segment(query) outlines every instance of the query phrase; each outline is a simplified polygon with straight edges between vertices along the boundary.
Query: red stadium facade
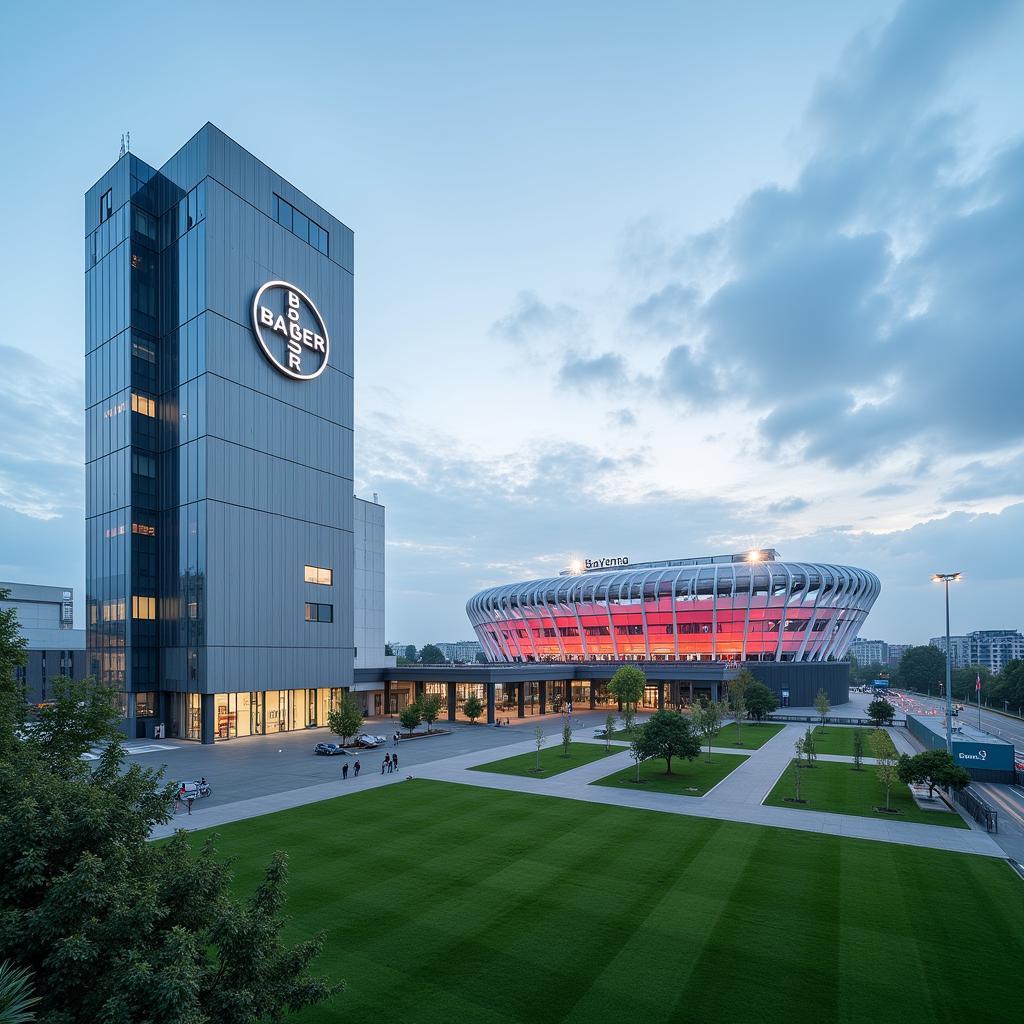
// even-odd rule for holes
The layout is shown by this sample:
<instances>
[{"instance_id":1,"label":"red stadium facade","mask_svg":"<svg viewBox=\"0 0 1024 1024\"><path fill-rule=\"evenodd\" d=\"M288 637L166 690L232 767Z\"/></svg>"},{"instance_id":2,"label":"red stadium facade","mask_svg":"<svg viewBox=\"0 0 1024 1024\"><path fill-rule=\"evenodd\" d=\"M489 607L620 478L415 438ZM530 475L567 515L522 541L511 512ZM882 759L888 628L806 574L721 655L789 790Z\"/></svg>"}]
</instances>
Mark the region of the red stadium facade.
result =
<instances>
[{"instance_id":1,"label":"red stadium facade","mask_svg":"<svg viewBox=\"0 0 1024 1024\"><path fill-rule=\"evenodd\" d=\"M491 588L475 595L467 604L468 616L490 660L499 662L648 660L653 661L816 662L842 659L881 590L878 578L868 571L847 566L780 561L774 550L752 554L713 556L588 571Z\"/></svg>"}]
</instances>

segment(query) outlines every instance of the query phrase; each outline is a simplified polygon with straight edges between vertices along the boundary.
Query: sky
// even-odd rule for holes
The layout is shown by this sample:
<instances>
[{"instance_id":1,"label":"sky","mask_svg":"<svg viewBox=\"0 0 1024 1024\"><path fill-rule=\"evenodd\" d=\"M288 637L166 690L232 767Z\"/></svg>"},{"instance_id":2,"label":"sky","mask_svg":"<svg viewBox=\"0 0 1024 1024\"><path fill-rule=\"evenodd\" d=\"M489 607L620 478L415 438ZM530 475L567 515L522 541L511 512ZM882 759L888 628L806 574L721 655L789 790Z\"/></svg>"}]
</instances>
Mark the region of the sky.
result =
<instances>
[{"instance_id":1,"label":"sky","mask_svg":"<svg viewBox=\"0 0 1024 1024\"><path fill-rule=\"evenodd\" d=\"M404 644L470 638L464 602L484 586L557 573L574 557L621 555L639 561L775 547L785 558L854 564L876 572L883 589L863 633L894 642L923 642L943 629L941 591L928 581L935 570L965 573L953 597L953 631L1024 626L1024 106L1024 6L1004 0L866 0L858 4L750 3L264 3L151 6L8 3L0 84L8 142L0 173L5 208L0 268L10 294L0 326L0 579L75 586L80 611L84 593L83 192L116 160L123 131L144 161L159 166L209 119L356 231L356 493L387 505L387 636Z\"/></svg>"}]
</instances>

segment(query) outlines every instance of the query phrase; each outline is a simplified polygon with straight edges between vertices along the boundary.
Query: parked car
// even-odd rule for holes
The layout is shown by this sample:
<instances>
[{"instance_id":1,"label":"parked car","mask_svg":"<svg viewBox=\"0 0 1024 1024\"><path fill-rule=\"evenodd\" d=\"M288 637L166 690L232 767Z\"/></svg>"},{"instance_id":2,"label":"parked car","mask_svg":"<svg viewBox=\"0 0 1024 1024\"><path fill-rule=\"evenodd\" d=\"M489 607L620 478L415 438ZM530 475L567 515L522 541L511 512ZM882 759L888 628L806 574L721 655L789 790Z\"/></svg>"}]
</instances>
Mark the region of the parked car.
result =
<instances>
[{"instance_id":1,"label":"parked car","mask_svg":"<svg viewBox=\"0 0 1024 1024\"><path fill-rule=\"evenodd\" d=\"M607 732L606 727L602 725L594 729L594 738L606 738Z\"/></svg>"},{"instance_id":2,"label":"parked car","mask_svg":"<svg viewBox=\"0 0 1024 1024\"><path fill-rule=\"evenodd\" d=\"M369 734L359 734L355 739L356 744L362 747L368 747L370 748L385 744L387 741L387 737Z\"/></svg>"},{"instance_id":3,"label":"parked car","mask_svg":"<svg viewBox=\"0 0 1024 1024\"><path fill-rule=\"evenodd\" d=\"M332 756L345 753L344 749L339 743L331 742L317 742L314 747L314 755Z\"/></svg>"}]
</instances>

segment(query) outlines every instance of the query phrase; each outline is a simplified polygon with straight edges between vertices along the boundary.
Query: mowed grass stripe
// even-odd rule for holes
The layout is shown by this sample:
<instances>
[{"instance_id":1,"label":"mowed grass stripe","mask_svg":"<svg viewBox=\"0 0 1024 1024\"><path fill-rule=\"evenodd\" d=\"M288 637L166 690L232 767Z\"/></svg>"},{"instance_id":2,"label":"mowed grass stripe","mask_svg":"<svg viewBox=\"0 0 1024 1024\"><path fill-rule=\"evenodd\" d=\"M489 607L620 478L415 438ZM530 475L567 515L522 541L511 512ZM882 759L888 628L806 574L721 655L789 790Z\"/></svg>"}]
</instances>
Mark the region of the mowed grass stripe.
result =
<instances>
[{"instance_id":1,"label":"mowed grass stripe","mask_svg":"<svg viewBox=\"0 0 1024 1024\"><path fill-rule=\"evenodd\" d=\"M975 1022L1013 1019L1018 998L1000 965L1024 944L1021 884L1003 863L989 859L442 783L414 780L223 827L219 848L236 859L237 882L250 891L275 847L290 851L289 939L327 930L327 948L315 967L319 973L349 980L350 991L334 1003L294 1017L302 1021L398 1020L418 1024L522 1024L563 1020L621 1023L624 1014L652 1021L814 1022L889 1018L908 1024L954 1008ZM969 935L973 971L945 970L940 945L955 940Z\"/></svg>"}]
</instances>

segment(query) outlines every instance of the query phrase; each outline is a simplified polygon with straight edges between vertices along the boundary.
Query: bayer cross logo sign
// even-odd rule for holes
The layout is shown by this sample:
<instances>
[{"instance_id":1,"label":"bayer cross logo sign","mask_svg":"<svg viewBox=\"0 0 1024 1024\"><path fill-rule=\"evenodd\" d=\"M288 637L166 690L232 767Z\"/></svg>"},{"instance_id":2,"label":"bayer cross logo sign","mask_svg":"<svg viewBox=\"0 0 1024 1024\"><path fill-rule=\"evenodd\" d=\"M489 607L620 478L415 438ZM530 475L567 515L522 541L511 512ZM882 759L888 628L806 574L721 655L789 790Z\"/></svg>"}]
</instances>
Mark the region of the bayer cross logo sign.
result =
<instances>
[{"instance_id":1,"label":"bayer cross logo sign","mask_svg":"<svg viewBox=\"0 0 1024 1024\"><path fill-rule=\"evenodd\" d=\"M319 376L327 366L330 349L329 336L321 314L311 299L301 290L288 282L276 280L265 283L256 291L252 306L252 324L255 335L265 355L280 373L297 380L310 380Z\"/></svg>"}]
</instances>

